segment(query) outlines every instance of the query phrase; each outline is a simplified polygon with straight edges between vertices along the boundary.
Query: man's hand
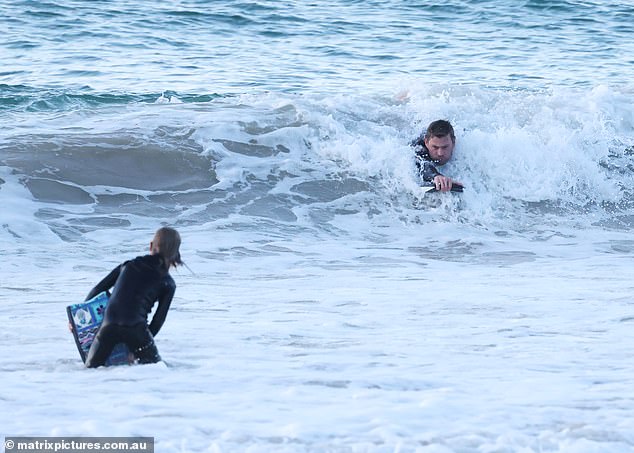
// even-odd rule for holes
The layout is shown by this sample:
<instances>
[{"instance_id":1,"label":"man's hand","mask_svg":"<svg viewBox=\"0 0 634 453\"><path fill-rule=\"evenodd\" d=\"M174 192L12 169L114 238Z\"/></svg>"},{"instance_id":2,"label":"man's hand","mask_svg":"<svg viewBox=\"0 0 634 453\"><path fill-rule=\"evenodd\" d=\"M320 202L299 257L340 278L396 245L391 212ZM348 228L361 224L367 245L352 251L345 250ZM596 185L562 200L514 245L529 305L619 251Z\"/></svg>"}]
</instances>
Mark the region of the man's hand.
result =
<instances>
[{"instance_id":1,"label":"man's hand","mask_svg":"<svg viewBox=\"0 0 634 453\"><path fill-rule=\"evenodd\" d=\"M443 192L450 191L452 187L453 183L452 179L448 177L442 175L438 175L434 177L433 182L436 188L436 190Z\"/></svg>"}]
</instances>

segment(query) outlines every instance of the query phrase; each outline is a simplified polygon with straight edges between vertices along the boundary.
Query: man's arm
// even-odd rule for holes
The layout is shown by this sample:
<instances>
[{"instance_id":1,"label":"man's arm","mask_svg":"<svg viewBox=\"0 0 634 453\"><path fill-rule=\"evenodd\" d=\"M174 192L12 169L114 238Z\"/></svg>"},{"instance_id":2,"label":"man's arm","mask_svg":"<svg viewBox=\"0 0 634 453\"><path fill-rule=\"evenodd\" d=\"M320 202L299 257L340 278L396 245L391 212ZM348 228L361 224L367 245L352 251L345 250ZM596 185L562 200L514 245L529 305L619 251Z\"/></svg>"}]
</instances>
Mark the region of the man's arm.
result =
<instances>
[{"instance_id":1,"label":"man's arm","mask_svg":"<svg viewBox=\"0 0 634 453\"><path fill-rule=\"evenodd\" d=\"M421 179L425 182L433 182L436 176L442 176L441 174L432 163L432 162L424 160L418 157L417 158L417 164L419 172Z\"/></svg>"},{"instance_id":2,"label":"man's arm","mask_svg":"<svg viewBox=\"0 0 634 453\"><path fill-rule=\"evenodd\" d=\"M441 174L433 164L432 162L424 160L417 156L417 163L421 179L425 182L433 183L436 188L436 190L444 192L451 190L454 183L455 183L452 179Z\"/></svg>"}]
</instances>

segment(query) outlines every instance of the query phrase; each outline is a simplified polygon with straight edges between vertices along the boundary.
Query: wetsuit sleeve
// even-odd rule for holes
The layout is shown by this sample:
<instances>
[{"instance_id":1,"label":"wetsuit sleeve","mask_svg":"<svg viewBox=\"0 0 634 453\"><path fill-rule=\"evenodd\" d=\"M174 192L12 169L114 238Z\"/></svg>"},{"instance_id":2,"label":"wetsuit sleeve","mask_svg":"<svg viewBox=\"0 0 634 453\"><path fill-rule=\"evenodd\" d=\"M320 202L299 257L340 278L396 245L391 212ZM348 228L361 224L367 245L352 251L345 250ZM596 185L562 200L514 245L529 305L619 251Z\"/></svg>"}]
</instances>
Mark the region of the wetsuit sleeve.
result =
<instances>
[{"instance_id":1,"label":"wetsuit sleeve","mask_svg":"<svg viewBox=\"0 0 634 453\"><path fill-rule=\"evenodd\" d=\"M416 164L420 177L425 182L432 182L435 176L442 175L437 169L430 158L429 152L425 146L423 136L413 142L412 141L412 146L416 146L415 154Z\"/></svg>"},{"instance_id":2,"label":"wetsuit sleeve","mask_svg":"<svg viewBox=\"0 0 634 453\"><path fill-rule=\"evenodd\" d=\"M90 300L98 294L104 291L107 291L114 286L120 274L122 265L119 265L114 269L92 289L87 296L85 300Z\"/></svg>"},{"instance_id":3,"label":"wetsuit sleeve","mask_svg":"<svg viewBox=\"0 0 634 453\"><path fill-rule=\"evenodd\" d=\"M174 284L166 284L165 289L159 298L159 301L157 309L149 326L150 333L154 336L156 336L163 324L165 320L176 288Z\"/></svg>"},{"instance_id":4,"label":"wetsuit sleeve","mask_svg":"<svg viewBox=\"0 0 634 453\"><path fill-rule=\"evenodd\" d=\"M428 182L432 182L435 176L442 175L430 161L417 160L418 167L420 176L423 181Z\"/></svg>"}]
</instances>

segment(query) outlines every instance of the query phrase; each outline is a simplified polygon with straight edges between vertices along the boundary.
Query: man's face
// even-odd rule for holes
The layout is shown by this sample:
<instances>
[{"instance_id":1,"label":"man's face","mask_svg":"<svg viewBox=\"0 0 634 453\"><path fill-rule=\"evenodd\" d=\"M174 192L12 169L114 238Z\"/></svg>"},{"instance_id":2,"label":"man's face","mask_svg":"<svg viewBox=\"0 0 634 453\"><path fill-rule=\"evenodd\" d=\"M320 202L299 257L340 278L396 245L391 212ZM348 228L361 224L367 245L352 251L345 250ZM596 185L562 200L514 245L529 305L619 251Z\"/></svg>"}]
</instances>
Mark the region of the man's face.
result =
<instances>
[{"instance_id":1,"label":"man's face","mask_svg":"<svg viewBox=\"0 0 634 453\"><path fill-rule=\"evenodd\" d=\"M442 165L446 164L452 156L453 150L455 145L450 136L445 136L443 137L434 137L426 138L424 142L429 152L430 157L439 164Z\"/></svg>"}]
</instances>

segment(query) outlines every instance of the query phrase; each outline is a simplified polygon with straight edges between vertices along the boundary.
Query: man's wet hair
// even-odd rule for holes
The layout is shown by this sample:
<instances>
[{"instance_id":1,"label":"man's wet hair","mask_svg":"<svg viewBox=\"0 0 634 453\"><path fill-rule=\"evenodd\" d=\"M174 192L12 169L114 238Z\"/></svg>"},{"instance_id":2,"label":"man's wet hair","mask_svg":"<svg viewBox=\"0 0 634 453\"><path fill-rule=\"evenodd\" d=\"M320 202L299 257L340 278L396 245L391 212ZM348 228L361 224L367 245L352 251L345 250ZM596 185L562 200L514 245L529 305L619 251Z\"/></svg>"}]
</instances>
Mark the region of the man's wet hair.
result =
<instances>
[{"instance_id":1,"label":"man's wet hair","mask_svg":"<svg viewBox=\"0 0 634 453\"><path fill-rule=\"evenodd\" d=\"M436 120L429 124L424 136L425 139L429 139L433 137L441 138L446 136L450 136L452 142L455 142L455 135L454 130L450 122L445 120Z\"/></svg>"}]
</instances>

